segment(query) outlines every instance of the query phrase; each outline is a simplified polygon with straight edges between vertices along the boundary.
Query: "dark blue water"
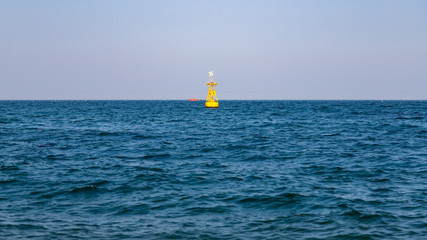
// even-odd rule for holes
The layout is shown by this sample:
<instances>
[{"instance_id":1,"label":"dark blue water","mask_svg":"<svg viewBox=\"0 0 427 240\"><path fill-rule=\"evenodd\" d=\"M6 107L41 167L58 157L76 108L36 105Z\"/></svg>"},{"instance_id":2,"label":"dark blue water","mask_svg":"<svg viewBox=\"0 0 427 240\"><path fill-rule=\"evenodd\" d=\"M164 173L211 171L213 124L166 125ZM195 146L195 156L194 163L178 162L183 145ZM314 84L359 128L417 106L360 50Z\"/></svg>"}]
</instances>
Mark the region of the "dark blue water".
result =
<instances>
[{"instance_id":1,"label":"dark blue water","mask_svg":"<svg viewBox=\"0 0 427 240\"><path fill-rule=\"evenodd\" d=\"M0 101L0 239L289 239L427 239L427 101L220 101L220 109L204 109L204 102L170 101Z\"/></svg>"}]
</instances>

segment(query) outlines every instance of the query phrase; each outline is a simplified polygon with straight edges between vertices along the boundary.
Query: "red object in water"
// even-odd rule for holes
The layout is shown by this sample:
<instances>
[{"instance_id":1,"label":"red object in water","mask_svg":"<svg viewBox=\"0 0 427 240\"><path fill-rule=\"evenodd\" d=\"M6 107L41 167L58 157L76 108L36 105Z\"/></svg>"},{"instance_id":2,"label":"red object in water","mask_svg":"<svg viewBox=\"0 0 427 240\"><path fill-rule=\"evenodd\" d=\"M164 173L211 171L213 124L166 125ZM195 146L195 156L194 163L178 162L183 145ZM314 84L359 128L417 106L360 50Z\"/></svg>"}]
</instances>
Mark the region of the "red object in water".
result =
<instances>
[{"instance_id":1,"label":"red object in water","mask_svg":"<svg viewBox=\"0 0 427 240\"><path fill-rule=\"evenodd\" d=\"M193 99L189 99L189 101L200 101L200 99L192 98Z\"/></svg>"}]
</instances>

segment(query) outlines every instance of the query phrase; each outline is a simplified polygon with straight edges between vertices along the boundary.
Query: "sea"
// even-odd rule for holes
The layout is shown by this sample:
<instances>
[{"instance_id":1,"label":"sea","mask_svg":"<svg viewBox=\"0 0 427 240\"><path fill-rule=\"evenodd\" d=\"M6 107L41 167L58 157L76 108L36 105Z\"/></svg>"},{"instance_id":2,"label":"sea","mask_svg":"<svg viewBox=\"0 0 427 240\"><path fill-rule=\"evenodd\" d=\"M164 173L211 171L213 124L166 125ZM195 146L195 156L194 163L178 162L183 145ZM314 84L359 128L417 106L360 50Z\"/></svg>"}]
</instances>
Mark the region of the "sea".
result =
<instances>
[{"instance_id":1,"label":"sea","mask_svg":"<svg viewBox=\"0 0 427 240\"><path fill-rule=\"evenodd\" d=\"M160 101L0 101L0 239L349 239L427 239L427 101L220 101L218 109L204 108L204 101Z\"/></svg>"}]
</instances>

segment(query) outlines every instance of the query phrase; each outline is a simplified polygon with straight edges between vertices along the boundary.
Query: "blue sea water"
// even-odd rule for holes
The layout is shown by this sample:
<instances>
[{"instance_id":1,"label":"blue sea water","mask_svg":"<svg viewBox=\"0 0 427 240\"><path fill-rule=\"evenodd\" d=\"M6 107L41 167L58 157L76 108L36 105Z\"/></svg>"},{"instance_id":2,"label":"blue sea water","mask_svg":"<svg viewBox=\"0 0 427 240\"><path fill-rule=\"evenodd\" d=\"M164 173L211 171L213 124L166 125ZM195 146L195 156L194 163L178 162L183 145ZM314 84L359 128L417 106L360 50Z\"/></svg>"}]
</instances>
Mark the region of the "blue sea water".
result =
<instances>
[{"instance_id":1,"label":"blue sea water","mask_svg":"<svg viewBox=\"0 0 427 240\"><path fill-rule=\"evenodd\" d=\"M204 102L172 101L0 101L0 239L427 239L427 101L220 101L219 109L205 109Z\"/></svg>"}]
</instances>

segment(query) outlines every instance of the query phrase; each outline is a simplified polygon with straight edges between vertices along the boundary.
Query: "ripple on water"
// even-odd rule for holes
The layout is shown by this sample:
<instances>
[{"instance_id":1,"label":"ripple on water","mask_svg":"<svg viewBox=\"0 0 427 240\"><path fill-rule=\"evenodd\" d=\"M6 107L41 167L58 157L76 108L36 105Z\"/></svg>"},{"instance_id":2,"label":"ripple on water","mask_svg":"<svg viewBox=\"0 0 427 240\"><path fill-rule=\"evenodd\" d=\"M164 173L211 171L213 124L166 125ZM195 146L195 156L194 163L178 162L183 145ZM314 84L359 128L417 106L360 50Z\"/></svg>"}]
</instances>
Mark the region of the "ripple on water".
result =
<instances>
[{"instance_id":1,"label":"ripple on water","mask_svg":"<svg viewBox=\"0 0 427 240\"><path fill-rule=\"evenodd\" d=\"M222 101L220 109L204 109L203 102L167 101L0 101L0 235L2 239L266 239L422 239L427 236L426 171L425 167L427 134L425 119L426 102L360 101Z\"/></svg>"}]
</instances>

